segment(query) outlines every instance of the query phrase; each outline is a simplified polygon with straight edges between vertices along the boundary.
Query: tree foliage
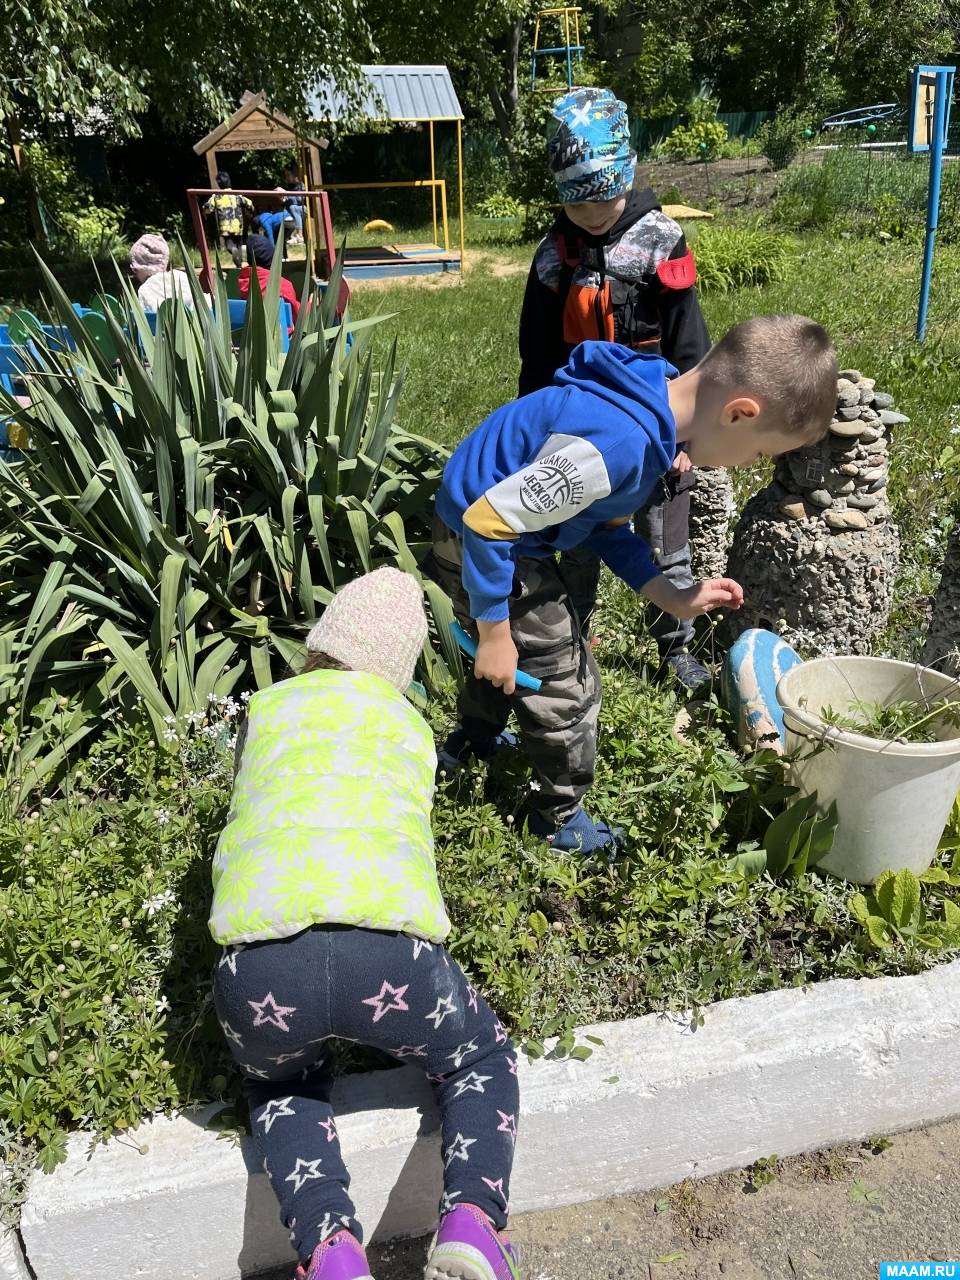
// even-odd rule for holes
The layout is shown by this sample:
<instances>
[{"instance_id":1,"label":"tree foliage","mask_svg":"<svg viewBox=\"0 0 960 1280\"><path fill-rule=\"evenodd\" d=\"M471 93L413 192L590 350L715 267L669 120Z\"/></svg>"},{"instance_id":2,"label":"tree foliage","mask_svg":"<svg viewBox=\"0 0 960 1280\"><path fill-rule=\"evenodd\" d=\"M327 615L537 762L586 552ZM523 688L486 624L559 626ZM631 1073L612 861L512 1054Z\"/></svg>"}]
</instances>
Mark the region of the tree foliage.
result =
<instances>
[{"instance_id":1,"label":"tree foliage","mask_svg":"<svg viewBox=\"0 0 960 1280\"><path fill-rule=\"evenodd\" d=\"M69 116L86 121L92 113L119 133L137 132L137 115L151 103L166 122L177 125L197 115L207 120L233 110L242 89L266 90L274 105L295 115L303 113L304 93L327 74L350 80L352 62L361 59L369 47L366 26L356 0L315 0L307 18L297 5L278 5L267 14L250 0L208 0L202 5L182 5L169 0L95 0L11 0L12 13L5 25L5 38L0 54L0 114L19 113L25 121L55 122Z\"/></svg>"},{"instance_id":2,"label":"tree foliage","mask_svg":"<svg viewBox=\"0 0 960 1280\"><path fill-rule=\"evenodd\" d=\"M538 0L400 0L387 6L368 0L366 14L379 55L386 60L422 62L424 48L437 47L452 72L462 99L478 113L491 115L505 140L510 141L524 93L537 11L545 6ZM620 0L596 0L582 6L581 39L590 44L590 30L598 13L615 9ZM550 44L559 43L558 27L543 33ZM586 83L596 82L592 75L585 78Z\"/></svg>"},{"instance_id":3,"label":"tree foliage","mask_svg":"<svg viewBox=\"0 0 960 1280\"><path fill-rule=\"evenodd\" d=\"M685 4L682 27L678 28L676 7L665 0L654 0L642 8L621 3L603 39L614 82L636 115L662 117L682 111L685 100L703 88L719 98L722 110L781 109L824 110L904 98L908 69L917 62L948 58L960 39L960 7L955 0L907 0L904 4L863 0L767 0L732 6L719 0L691 0ZM616 56L624 49L631 55L624 61Z\"/></svg>"}]
</instances>

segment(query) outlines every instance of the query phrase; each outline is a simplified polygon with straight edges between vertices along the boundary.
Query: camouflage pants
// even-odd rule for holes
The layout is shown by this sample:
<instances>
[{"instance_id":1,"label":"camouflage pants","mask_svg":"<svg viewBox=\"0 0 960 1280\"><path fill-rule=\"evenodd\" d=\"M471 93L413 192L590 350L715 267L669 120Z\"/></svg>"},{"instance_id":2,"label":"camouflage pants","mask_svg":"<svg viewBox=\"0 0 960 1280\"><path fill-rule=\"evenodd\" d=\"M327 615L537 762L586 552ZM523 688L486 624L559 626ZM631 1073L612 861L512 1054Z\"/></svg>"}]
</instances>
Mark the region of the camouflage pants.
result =
<instances>
[{"instance_id":1,"label":"camouflage pants","mask_svg":"<svg viewBox=\"0 0 960 1280\"><path fill-rule=\"evenodd\" d=\"M693 483L689 472L681 476L667 476L660 482L650 501L635 517L636 530L650 546L658 566L674 587L683 588L693 585L689 536L690 493ZM579 616L587 626L595 609L601 564L594 554L580 548L561 553L561 566ZM689 646L694 636L693 623L655 609L651 604L648 608L650 631L656 641L661 658L680 652Z\"/></svg>"},{"instance_id":2,"label":"camouflage pants","mask_svg":"<svg viewBox=\"0 0 960 1280\"><path fill-rule=\"evenodd\" d=\"M491 683L468 674L459 702L459 719L469 737L478 740L493 738L506 727L511 711L515 714L525 750L540 786L531 799L531 810L558 825L575 811L594 779L597 725L601 702L600 676L555 558L518 558L510 604L510 627L522 670L542 681L539 692L519 688L509 697ZM475 636L476 629L469 612L469 600L462 583L462 542L437 516L433 526L433 552L426 569L450 596L460 623Z\"/></svg>"}]
</instances>

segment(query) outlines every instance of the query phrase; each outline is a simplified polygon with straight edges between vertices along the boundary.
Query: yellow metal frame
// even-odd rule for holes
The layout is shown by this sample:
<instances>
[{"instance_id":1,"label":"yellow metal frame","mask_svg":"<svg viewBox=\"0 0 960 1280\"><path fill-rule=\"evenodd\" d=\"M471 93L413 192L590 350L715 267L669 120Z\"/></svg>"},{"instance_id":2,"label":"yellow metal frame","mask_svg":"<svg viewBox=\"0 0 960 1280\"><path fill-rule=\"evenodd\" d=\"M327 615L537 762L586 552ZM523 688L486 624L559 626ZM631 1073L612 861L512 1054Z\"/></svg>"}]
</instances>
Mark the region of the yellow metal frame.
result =
<instances>
[{"instance_id":1,"label":"yellow metal frame","mask_svg":"<svg viewBox=\"0 0 960 1280\"><path fill-rule=\"evenodd\" d=\"M436 211L437 194L439 189L443 237L443 253L451 253L446 186L446 180L432 178L387 182L345 182L320 184L318 189L324 191L345 190L410 188L431 187L434 212L434 223L435 241L437 228ZM460 232L461 254L461 273L463 269L463 245L464 241L462 216L463 204L463 190L461 182L460 192L461 227Z\"/></svg>"},{"instance_id":2,"label":"yellow metal frame","mask_svg":"<svg viewBox=\"0 0 960 1280\"><path fill-rule=\"evenodd\" d=\"M436 182L435 140L433 122L431 119L429 126L430 160L431 172L430 171L431 182ZM437 195L436 188L432 186L431 193L433 236L434 243L437 243Z\"/></svg>"},{"instance_id":3,"label":"yellow metal frame","mask_svg":"<svg viewBox=\"0 0 960 1280\"><path fill-rule=\"evenodd\" d=\"M457 131L457 172L460 268L461 280L466 270L465 239L465 222L463 120L462 116L444 117L392 117L388 120L384 117L374 117L390 124L407 123L429 124L430 164L430 179L395 182L317 184L320 190L431 186L431 201L434 241L437 241L438 224L437 193L439 188L442 221L444 233L444 252L450 253L449 234L445 181L436 177L436 150L434 125L450 123L455 124ZM579 20L575 17L575 30L579 41ZM547 13L565 11L557 9L541 11ZM569 12L579 14L580 9L570 9Z\"/></svg>"},{"instance_id":4,"label":"yellow metal frame","mask_svg":"<svg viewBox=\"0 0 960 1280\"><path fill-rule=\"evenodd\" d=\"M564 36L564 46L568 48L580 46L580 36L579 17L582 12L582 8L578 6L564 6L547 8L539 10L536 17L533 44L534 56L540 50L540 32L542 19L559 18ZM558 87L548 84L541 87L538 91L554 93L558 91ZM573 37L571 41L571 19L573 24ZM565 84L562 88L568 88Z\"/></svg>"},{"instance_id":5,"label":"yellow metal frame","mask_svg":"<svg viewBox=\"0 0 960 1280\"><path fill-rule=\"evenodd\" d=\"M458 174L459 235L460 241L460 268L461 280L465 272L465 226L464 193L463 135L462 120L458 119L457 126Z\"/></svg>"}]
</instances>

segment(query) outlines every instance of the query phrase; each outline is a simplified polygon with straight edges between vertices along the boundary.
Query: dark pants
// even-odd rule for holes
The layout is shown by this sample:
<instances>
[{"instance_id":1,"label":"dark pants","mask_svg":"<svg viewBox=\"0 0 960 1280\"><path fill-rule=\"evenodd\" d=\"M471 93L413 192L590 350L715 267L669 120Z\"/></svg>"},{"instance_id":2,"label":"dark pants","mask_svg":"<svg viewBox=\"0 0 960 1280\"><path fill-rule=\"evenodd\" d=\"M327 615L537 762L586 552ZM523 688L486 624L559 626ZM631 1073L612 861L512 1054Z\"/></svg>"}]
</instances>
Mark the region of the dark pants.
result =
<instances>
[{"instance_id":1,"label":"dark pants","mask_svg":"<svg viewBox=\"0 0 960 1280\"><path fill-rule=\"evenodd\" d=\"M225 235L222 238L224 246L230 254L235 266L239 268L242 264L242 255L245 242L241 236Z\"/></svg>"},{"instance_id":2,"label":"dark pants","mask_svg":"<svg viewBox=\"0 0 960 1280\"><path fill-rule=\"evenodd\" d=\"M675 476L671 475L661 480L650 501L634 518L637 531L649 545L660 568L674 587L683 588L693 585L689 532L690 497L693 484L692 473ZM581 548L561 553L561 565L578 613L587 628L596 607L601 564L596 556ZM648 605L650 631L656 641L661 659L683 651L694 641L693 621L675 618Z\"/></svg>"},{"instance_id":3,"label":"dark pants","mask_svg":"<svg viewBox=\"0 0 960 1280\"><path fill-rule=\"evenodd\" d=\"M516 1052L499 1021L443 947L402 934L334 926L317 926L287 939L226 948L215 971L214 996L218 1019L242 1074L254 1138L300 1258L306 1261L321 1241L345 1227L361 1240L329 1098L335 1066L331 1038L371 1045L427 1072L441 1113L444 1186L441 1214L460 1202L478 1205L501 1230L505 1225L519 1108Z\"/></svg>"},{"instance_id":4,"label":"dark pants","mask_svg":"<svg viewBox=\"0 0 960 1280\"><path fill-rule=\"evenodd\" d=\"M468 674L459 701L459 721L473 740L492 739L506 727L511 711L515 714L527 756L537 776L539 789L531 800L531 809L558 826L575 812L594 779L597 725L601 703L601 680L593 656L582 635L580 621L555 558L519 558L516 563L513 594L510 603L510 627L522 670L542 681L539 692L519 688L509 697L491 683ZM438 517L434 517L432 557L427 569L451 597L457 618L466 629L476 632L462 580L462 542Z\"/></svg>"}]
</instances>

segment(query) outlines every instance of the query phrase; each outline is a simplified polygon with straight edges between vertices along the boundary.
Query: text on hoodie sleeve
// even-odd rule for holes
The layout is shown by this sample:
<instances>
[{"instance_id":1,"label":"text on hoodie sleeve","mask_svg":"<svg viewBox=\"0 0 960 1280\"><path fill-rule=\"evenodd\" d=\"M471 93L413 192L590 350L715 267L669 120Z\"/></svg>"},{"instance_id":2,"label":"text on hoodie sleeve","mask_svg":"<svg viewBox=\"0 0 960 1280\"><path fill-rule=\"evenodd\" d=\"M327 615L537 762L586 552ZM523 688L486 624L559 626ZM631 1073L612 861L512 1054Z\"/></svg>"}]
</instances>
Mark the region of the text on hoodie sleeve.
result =
<instances>
[{"instance_id":1,"label":"text on hoodie sleeve","mask_svg":"<svg viewBox=\"0 0 960 1280\"><path fill-rule=\"evenodd\" d=\"M612 486L604 456L596 446L582 437L554 433L547 438L537 456L525 467L495 484L464 513L464 524L476 533L488 538L508 540L561 523L611 492Z\"/></svg>"}]
</instances>

